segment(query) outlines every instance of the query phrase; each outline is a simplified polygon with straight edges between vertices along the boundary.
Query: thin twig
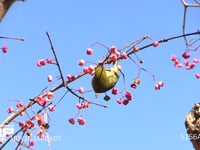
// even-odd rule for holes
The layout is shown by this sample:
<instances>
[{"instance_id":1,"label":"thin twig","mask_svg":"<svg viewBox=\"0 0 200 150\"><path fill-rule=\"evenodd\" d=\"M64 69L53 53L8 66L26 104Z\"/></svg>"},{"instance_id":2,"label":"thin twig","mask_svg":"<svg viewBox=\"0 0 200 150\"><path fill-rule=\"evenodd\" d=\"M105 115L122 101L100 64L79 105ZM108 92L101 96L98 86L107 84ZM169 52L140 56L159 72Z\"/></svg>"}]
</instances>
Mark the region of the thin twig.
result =
<instances>
[{"instance_id":1,"label":"thin twig","mask_svg":"<svg viewBox=\"0 0 200 150\"><path fill-rule=\"evenodd\" d=\"M182 4L187 7L200 7L199 2L196 0L196 3L192 4L193 3L188 3L184 0L181 0Z\"/></svg>"},{"instance_id":2,"label":"thin twig","mask_svg":"<svg viewBox=\"0 0 200 150\"><path fill-rule=\"evenodd\" d=\"M62 81L64 87L68 86L67 85L64 79L64 77L62 73L62 69L61 68L56 54L52 41L48 32L46 32L46 34L50 43L51 49L55 58L56 64L58 68Z\"/></svg>"},{"instance_id":3,"label":"thin twig","mask_svg":"<svg viewBox=\"0 0 200 150\"><path fill-rule=\"evenodd\" d=\"M182 29L182 33L185 34L186 25L186 21L187 9L189 7L200 7L200 3L196 0L194 1L197 3L194 4L188 3L184 0L181 0L182 3L184 7L183 20ZM186 36L184 36L184 39L187 47L189 45L189 41L188 43Z\"/></svg>"}]
</instances>

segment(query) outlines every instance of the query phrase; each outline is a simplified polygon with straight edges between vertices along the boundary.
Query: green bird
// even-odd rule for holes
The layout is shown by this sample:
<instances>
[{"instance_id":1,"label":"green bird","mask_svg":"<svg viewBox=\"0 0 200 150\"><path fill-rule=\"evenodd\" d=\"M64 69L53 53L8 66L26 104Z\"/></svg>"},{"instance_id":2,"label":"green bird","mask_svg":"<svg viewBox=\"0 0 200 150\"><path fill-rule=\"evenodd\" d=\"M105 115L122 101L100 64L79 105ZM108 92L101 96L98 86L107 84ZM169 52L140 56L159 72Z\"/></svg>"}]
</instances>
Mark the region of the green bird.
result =
<instances>
[{"instance_id":1,"label":"green bird","mask_svg":"<svg viewBox=\"0 0 200 150\"><path fill-rule=\"evenodd\" d=\"M95 68L95 74L92 80L92 84L93 90L97 93L103 93L113 88L116 84L119 78L119 74L118 61L116 61L113 66L114 67L108 68L103 68L105 67L101 64L96 66L98 67Z\"/></svg>"}]
</instances>

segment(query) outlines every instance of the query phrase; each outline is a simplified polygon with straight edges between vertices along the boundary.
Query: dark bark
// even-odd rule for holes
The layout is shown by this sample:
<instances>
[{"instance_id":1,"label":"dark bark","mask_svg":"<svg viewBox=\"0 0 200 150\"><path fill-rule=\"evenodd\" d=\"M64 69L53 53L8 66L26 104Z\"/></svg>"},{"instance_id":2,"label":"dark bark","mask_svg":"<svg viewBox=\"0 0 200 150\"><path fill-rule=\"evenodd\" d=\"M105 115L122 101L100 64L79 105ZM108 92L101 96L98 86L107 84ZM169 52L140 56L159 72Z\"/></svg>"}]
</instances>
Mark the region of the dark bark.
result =
<instances>
[{"instance_id":1,"label":"dark bark","mask_svg":"<svg viewBox=\"0 0 200 150\"><path fill-rule=\"evenodd\" d=\"M0 20L1 22L3 18L11 6L15 1L25 1L23 0L0 0Z\"/></svg>"},{"instance_id":2,"label":"dark bark","mask_svg":"<svg viewBox=\"0 0 200 150\"><path fill-rule=\"evenodd\" d=\"M189 137L192 143L195 150L200 150L200 103L196 103L194 107L192 109L187 115L185 119L185 124L187 131Z\"/></svg>"}]
</instances>

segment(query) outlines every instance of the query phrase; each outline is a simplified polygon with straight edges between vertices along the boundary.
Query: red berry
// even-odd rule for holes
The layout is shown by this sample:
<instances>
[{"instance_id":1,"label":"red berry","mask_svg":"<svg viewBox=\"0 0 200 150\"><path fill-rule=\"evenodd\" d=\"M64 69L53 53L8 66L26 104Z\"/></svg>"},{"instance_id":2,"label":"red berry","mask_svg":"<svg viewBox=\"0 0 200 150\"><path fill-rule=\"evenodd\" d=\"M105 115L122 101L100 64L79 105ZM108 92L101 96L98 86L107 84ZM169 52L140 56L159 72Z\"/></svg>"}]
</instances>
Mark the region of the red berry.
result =
<instances>
[{"instance_id":1,"label":"red berry","mask_svg":"<svg viewBox=\"0 0 200 150\"><path fill-rule=\"evenodd\" d=\"M190 57L190 56L189 52L184 52L182 55L183 58L186 59Z\"/></svg>"},{"instance_id":2,"label":"red berry","mask_svg":"<svg viewBox=\"0 0 200 150\"><path fill-rule=\"evenodd\" d=\"M113 88L112 90L112 94L115 95L116 95L120 92L119 91L117 88Z\"/></svg>"},{"instance_id":3,"label":"red berry","mask_svg":"<svg viewBox=\"0 0 200 150\"><path fill-rule=\"evenodd\" d=\"M20 122L18 123L20 127L25 127L26 123L24 122Z\"/></svg>"},{"instance_id":4,"label":"red berry","mask_svg":"<svg viewBox=\"0 0 200 150\"><path fill-rule=\"evenodd\" d=\"M122 103L125 105L127 105L129 102L129 100L125 99L125 101L124 99Z\"/></svg>"},{"instance_id":5,"label":"red berry","mask_svg":"<svg viewBox=\"0 0 200 150\"><path fill-rule=\"evenodd\" d=\"M22 102L20 100L18 103L17 101L16 107L19 108L24 106Z\"/></svg>"},{"instance_id":6,"label":"red berry","mask_svg":"<svg viewBox=\"0 0 200 150\"><path fill-rule=\"evenodd\" d=\"M6 45L5 44L2 48L2 52L5 53L9 52L8 51L8 46Z\"/></svg>"},{"instance_id":7,"label":"red berry","mask_svg":"<svg viewBox=\"0 0 200 150\"><path fill-rule=\"evenodd\" d=\"M46 65L46 60L45 59L41 59L37 61L37 66L40 67Z\"/></svg>"},{"instance_id":8,"label":"red berry","mask_svg":"<svg viewBox=\"0 0 200 150\"><path fill-rule=\"evenodd\" d=\"M36 102L43 107L45 107L47 101L46 100L46 99L41 96L39 96L36 98Z\"/></svg>"},{"instance_id":9,"label":"red berry","mask_svg":"<svg viewBox=\"0 0 200 150\"><path fill-rule=\"evenodd\" d=\"M153 44L154 47L156 47L160 44L159 43L158 41L154 41Z\"/></svg>"},{"instance_id":10,"label":"red berry","mask_svg":"<svg viewBox=\"0 0 200 150\"><path fill-rule=\"evenodd\" d=\"M88 55L92 55L93 53L93 49L89 48L88 48L86 52Z\"/></svg>"},{"instance_id":11,"label":"red berry","mask_svg":"<svg viewBox=\"0 0 200 150\"><path fill-rule=\"evenodd\" d=\"M35 144L35 142L33 141L29 141L29 146L34 146Z\"/></svg>"},{"instance_id":12,"label":"red berry","mask_svg":"<svg viewBox=\"0 0 200 150\"><path fill-rule=\"evenodd\" d=\"M7 110L8 113L12 113L14 110L14 108L13 107L9 107Z\"/></svg>"},{"instance_id":13,"label":"red berry","mask_svg":"<svg viewBox=\"0 0 200 150\"><path fill-rule=\"evenodd\" d=\"M82 66L85 64L85 61L83 60L79 60L78 63L81 67Z\"/></svg>"},{"instance_id":14,"label":"red berry","mask_svg":"<svg viewBox=\"0 0 200 150\"><path fill-rule=\"evenodd\" d=\"M128 56L126 52L125 52L124 53L123 52L121 56L123 59L127 59Z\"/></svg>"},{"instance_id":15,"label":"red berry","mask_svg":"<svg viewBox=\"0 0 200 150\"><path fill-rule=\"evenodd\" d=\"M120 53L117 48L116 46L111 46L110 51L111 53L117 55L117 57Z\"/></svg>"},{"instance_id":16,"label":"red berry","mask_svg":"<svg viewBox=\"0 0 200 150\"><path fill-rule=\"evenodd\" d=\"M85 120L84 118L80 117L79 117L77 121L78 121L79 125L84 125L86 121Z\"/></svg>"},{"instance_id":17,"label":"red berry","mask_svg":"<svg viewBox=\"0 0 200 150\"><path fill-rule=\"evenodd\" d=\"M70 124L73 124L74 126L75 122L74 118L69 118L69 120L68 120Z\"/></svg>"},{"instance_id":18,"label":"red berry","mask_svg":"<svg viewBox=\"0 0 200 150\"><path fill-rule=\"evenodd\" d=\"M34 123L33 120L28 120L26 123L27 128L30 129L33 127L34 127Z\"/></svg>"},{"instance_id":19,"label":"red berry","mask_svg":"<svg viewBox=\"0 0 200 150\"><path fill-rule=\"evenodd\" d=\"M56 110L56 107L54 105L50 105L48 108L50 112L51 111L52 112Z\"/></svg>"},{"instance_id":20,"label":"red berry","mask_svg":"<svg viewBox=\"0 0 200 150\"><path fill-rule=\"evenodd\" d=\"M38 130L37 132L37 136L40 138L44 138L43 130Z\"/></svg>"},{"instance_id":21,"label":"red berry","mask_svg":"<svg viewBox=\"0 0 200 150\"><path fill-rule=\"evenodd\" d=\"M68 74L67 77L67 79L70 81L72 81L76 78L72 75Z\"/></svg>"},{"instance_id":22,"label":"red berry","mask_svg":"<svg viewBox=\"0 0 200 150\"><path fill-rule=\"evenodd\" d=\"M132 95L131 92L127 91L125 95L125 97L128 98L126 99L130 101L132 99Z\"/></svg>"},{"instance_id":23,"label":"red berry","mask_svg":"<svg viewBox=\"0 0 200 150\"><path fill-rule=\"evenodd\" d=\"M132 89L133 88L136 89L137 88L137 84L134 83L130 85Z\"/></svg>"}]
</instances>

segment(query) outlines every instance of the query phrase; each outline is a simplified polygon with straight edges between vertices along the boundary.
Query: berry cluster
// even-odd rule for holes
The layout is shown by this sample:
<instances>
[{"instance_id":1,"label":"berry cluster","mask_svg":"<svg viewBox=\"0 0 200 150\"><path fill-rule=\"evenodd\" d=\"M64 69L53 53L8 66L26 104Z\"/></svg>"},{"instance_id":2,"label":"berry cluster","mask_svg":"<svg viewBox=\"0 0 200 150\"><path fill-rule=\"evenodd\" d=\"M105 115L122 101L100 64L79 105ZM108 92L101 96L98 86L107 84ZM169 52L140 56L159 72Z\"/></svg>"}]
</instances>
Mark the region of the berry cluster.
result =
<instances>
[{"instance_id":1,"label":"berry cluster","mask_svg":"<svg viewBox=\"0 0 200 150\"><path fill-rule=\"evenodd\" d=\"M37 61L37 66L40 67L45 66L48 62L48 64L52 64L54 61L54 59L53 58L50 58L46 59L41 59Z\"/></svg>"},{"instance_id":2,"label":"berry cluster","mask_svg":"<svg viewBox=\"0 0 200 150\"><path fill-rule=\"evenodd\" d=\"M191 56L189 52L190 51L185 51L182 55L182 59L183 57L184 61L182 64L180 57L179 59L176 55L172 55L170 59L172 59L170 60L174 63L174 67L179 68L183 68L183 66L186 70L190 70L195 68L195 66L199 64L200 60L198 57L195 57L191 60L190 61ZM200 77L200 73L197 72L195 75L195 76L198 80Z\"/></svg>"}]
</instances>

